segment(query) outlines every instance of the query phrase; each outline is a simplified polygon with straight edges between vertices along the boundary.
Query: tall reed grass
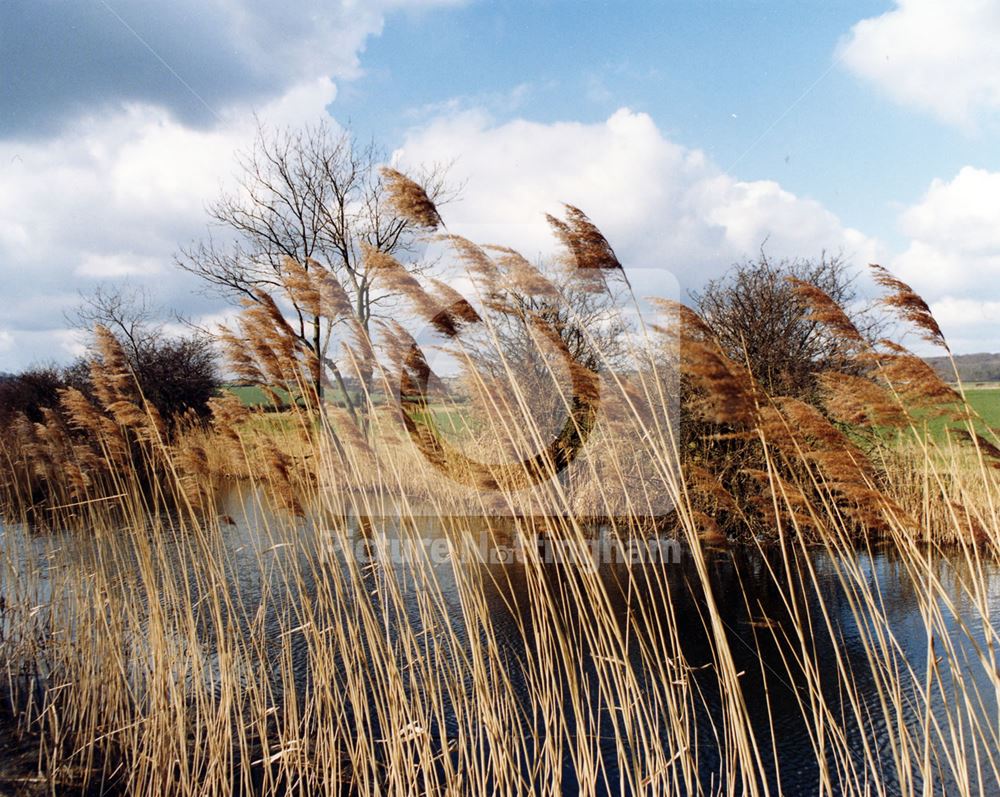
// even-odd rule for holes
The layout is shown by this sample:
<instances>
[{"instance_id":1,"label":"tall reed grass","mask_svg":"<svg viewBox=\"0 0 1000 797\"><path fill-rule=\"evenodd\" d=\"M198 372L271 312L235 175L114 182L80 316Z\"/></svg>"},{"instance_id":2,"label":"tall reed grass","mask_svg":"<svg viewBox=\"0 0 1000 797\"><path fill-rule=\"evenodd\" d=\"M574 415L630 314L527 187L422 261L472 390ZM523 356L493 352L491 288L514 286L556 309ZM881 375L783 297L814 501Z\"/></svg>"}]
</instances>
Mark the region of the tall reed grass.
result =
<instances>
[{"instance_id":1,"label":"tall reed grass","mask_svg":"<svg viewBox=\"0 0 1000 797\"><path fill-rule=\"evenodd\" d=\"M210 427L181 423L172 435L136 390L111 336L100 332L92 397L68 390L41 424L19 423L5 442L1 649L8 703L39 743L38 770L54 784L129 794L633 794L764 794L780 792L783 768L812 768L821 794L996 793L1000 788L1000 678L995 584L989 576L1000 539L995 445L957 392L896 343L863 341L843 311L810 285L796 289L866 376L824 375L825 407L765 394L747 367L724 356L704 323L685 307L661 302L661 317L634 325L623 367L589 341L594 358L567 357L574 305L550 277L508 248L487 248L449 234L442 237L472 281L468 298L441 283L425 286L384 255L376 266L459 363L465 389L451 404L414 334L397 321L370 336L355 323L336 277L318 264L289 264L285 290L345 331L343 353L318 355L297 345L278 294L258 296L224 338L239 375L304 400L269 424L228 397L215 402ZM555 569L540 556L540 541L555 539L586 552L596 532L621 540L668 532L683 542L707 647L695 661L675 599L678 569L663 561L609 570L580 561ZM784 618L762 618L753 633L756 650L778 650L782 667L748 678L725 610L735 603L757 612L753 591L717 594L712 575L719 552L737 541L760 549ZM606 240L579 210L554 225L579 289L600 294L622 269ZM919 614L926 656L913 661L864 562L874 548L892 551ZM421 550L428 517L453 565L443 569L421 555L398 565L343 553L347 542L376 553L392 538ZM801 716L809 760L787 761L778 728L767 721L782 683ZM945 344L928 310L909 288L879 269L887 303L933 342ZM398 210L430 229L441 224L437 210L403 175L393 174ZM318 368L363 385L363 399L338 406L310 391ZM682 449L676 398L683 383L691 401L683 411L713 430L695 455ZM519 567L484 567L472 554L484 529L493 547L522 544ZM968 442L941 442L924 431L933 413L949 413L967 432ZM739 473L709 454L713 437L754 451ZM858 631L859 656L834 643L846 616ZM561 426L540 415L542 388L563 409ZM235 518L222 497L234 479L247 496ZM508 346L514 326L537 367L530 371ZM946 579L940 562L960 562L966 579ZM505 628L497 627L498 604L510 609ZM450 437L440 417L457 419ZM480 348L461 347L468 332Z\"/></svg>"}]
</instances>

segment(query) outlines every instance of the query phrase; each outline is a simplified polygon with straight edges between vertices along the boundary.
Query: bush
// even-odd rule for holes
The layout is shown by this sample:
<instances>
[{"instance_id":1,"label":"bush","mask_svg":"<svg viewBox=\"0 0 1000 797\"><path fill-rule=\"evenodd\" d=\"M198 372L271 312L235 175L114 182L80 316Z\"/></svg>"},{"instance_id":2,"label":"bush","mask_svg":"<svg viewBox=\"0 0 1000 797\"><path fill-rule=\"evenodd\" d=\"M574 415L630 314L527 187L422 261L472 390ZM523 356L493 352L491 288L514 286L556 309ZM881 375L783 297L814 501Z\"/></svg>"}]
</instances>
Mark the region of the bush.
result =
<instances>
[{"instance_id":1,"label":"bush","mask_svg":"<svg viewBox=\"0 0 1000 797\"><path fill-rule=\"evenodd\" d=\"M193 334L186 336L169 336L162 321L156 320L166 315L164 310L151 304L145 290L126 284L98 286L92 293L82 296L81 304L67 317L77 328L91 332L102 329L113 338L124 360L120 365L135 381L143 397L151 403L169 425L176 416L189 411L201 416L207 413L207 402L219 389L219 381L215 350L207 334ZM78 362L69 370L81 375L83 381L90 381L91 361L103 359L101 335L96 335L92 341L90 358ZM82 388L81 392L93 399L93 390Z\"/></svg>"},{"instance_id":2,"label":"bush","mask_svg":"<svg viewBox=\"0 0 1000 797\"><path fill-rule=\"evenodd\" d=\"M152 403L167 422L184 412L191 411L201 417L208 413L207 403L218 390L219 381L215 354L210 341L203 337L169 338L158 337L147 342L136 352L125 351L143 396Z\"/></svg>"},{"instance_id":3,"label":"bush","mask_svg":"<svg viewBox=\"0 0 1000 797\"><path fill-rule=\"evenodd\" d=\"M875 340L882 326L875 315L859 308L852 276L841 258L771 262L762 252L760 259L735 265L726 275L708 283L702 292L692 294L694 308L704 325L701 335L709 353L715 346L729 363L712 375L718 384L686 375L681 388L681 449L687 477L696 485L707 472L715 475L696 503L726 531L745 531L755 522L747 511L732 511L733 506L750 507L761 493L760 475L774 469L792 482L805 481L802 473L791 473L799 464L770 463L754 429L755 423L746 425L723 413L721 418L702 410L718 399L711 386L705 396L706 382L724 393L732 387L718 377L721 373L738 384L734 392L770 408L809 405L825 416L821 374L836 373L862 377L865 367L846 340L815 319L792 280L809 283L827 294L850 318L864 339ZM689 344L685 359L695 361L693 369L706 368L705 354L696 352L697 343ZM718 487L736 499L720 506ZM765 506L763 533L771 532ZM731 378L731 372L750 376ZM798 410L806 416L808 407Z\"/></svg>"},{"instance_id":4,"label":"bush","mask_svg":"<svg viewBox=\"0 0 1000 797\"><path fill-rule=\"evenodd\" d=\"M816 286L848 313L861 333L870 340L877 338L881 325L875 317L864 310L857 310L857 294L845 261L841 257L771 262L763 252L757 260L736 264L725 276L709 282L701 292L692 294L694 307L707 324L727 355L747 367L761 386L771 395L795 397L816 405L818 388L817 375L825 371L857 370L845 353L843 343L812 318L790 281L790 277Z\"/></svg>"},{"instance_id":5,"label":"bush","mask_svg":"<svg viewBox=\"0 0 1000 797\"><path fill-rule=\"evenodd\" d=\"M31 422L38 423L43 420L42 408L55 408L58 404L58 391L70 387L84 388L85 384L77 368L62 369L52 365L44 365L30 368L18 374L0 376L0 429L5 428L21 413Z\"/></svg>"},{"instance_id":6,"label":"bush","mask_svg":"<svg viewBox=\"0 0 1000 797\"><path fill-rule=\"evenodd\" d=\"M208 401L219 391L219 381L215 353L209 340L199 337L172 338L152 336L135 349L122 347L129 367L143 396L154 406L169 426L173 419L188 411L202 417L208 413ZM18 415L23 415L32 423L43 422L43 409L59 410L59 390L73 387L93 400L89 360L82 359L64 369L53 365L32 367L18 374L0 376L0 429L7 428Z\"/></svg>"}]
</instances>

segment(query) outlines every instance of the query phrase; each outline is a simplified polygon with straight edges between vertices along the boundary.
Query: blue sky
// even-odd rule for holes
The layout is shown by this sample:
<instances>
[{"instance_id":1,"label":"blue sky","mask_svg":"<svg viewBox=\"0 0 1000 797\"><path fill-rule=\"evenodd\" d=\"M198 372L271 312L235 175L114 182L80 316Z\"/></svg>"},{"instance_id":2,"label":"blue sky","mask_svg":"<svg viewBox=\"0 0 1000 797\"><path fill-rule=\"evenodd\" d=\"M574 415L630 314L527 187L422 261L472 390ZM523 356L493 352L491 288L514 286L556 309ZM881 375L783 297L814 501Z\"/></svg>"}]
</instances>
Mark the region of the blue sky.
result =
<instances>
[{"instance_id":1,"label":"blue sky","mask_svg":"<svg viewBox=\"0 0 1000 797\"><path fill-rule=\"evenodd\" d=\"M505 234L534 254L547 246L539 219L561 200L579 204L603 227L627 263L666 265L686 291L767 243L772 254L810 256L842 249L858 266L877 258L926 294L958 351L1000 350L1000 47L1000 2L911 0L871 2L598 2L434 0L305 1L293 15L263 0L182 0L166 5L137 0L10 0L0 8L0 271L7 299L0 308L0 371L73 356L81 342L62 317L83 290L122 279L151 286L164 304L207 321L225 316L226 308L170 265L178 247L205 235L205 206L233 177L233 154L251 139L254 114L275 125L300 125L327 116L381 142L402 165L445 158L465 185L463 200L450 210L457 230Z\"/></svg>"},{"instance_id":2,"label":"blue sky","mask_svg":"<svg viewBox=\"0 0 1000 797\"><path fill-rule=\"evenodd\" d=\"M1000 168L996 132L963 130L892 102L842 67L835 50L855 22L887 12L892 2L638 2L634 3L506 1L404 15L391 21L381 36L371 38L363 57L367 74L346 86L331 111L348 118L365 134L399 140L410 126L434 114L450 101L488 108L498 120L520 116L540 122L567 120L598 123L622 106L649 113L671 140L705 151L713 161L742 180L775 179L790 191L818 199L850 226L863 227L899 245L904 242L895 227L896 205L914 203L926 189L930 177L952 175L969 162L990 169Z\"/></svg>"}]
</instances>

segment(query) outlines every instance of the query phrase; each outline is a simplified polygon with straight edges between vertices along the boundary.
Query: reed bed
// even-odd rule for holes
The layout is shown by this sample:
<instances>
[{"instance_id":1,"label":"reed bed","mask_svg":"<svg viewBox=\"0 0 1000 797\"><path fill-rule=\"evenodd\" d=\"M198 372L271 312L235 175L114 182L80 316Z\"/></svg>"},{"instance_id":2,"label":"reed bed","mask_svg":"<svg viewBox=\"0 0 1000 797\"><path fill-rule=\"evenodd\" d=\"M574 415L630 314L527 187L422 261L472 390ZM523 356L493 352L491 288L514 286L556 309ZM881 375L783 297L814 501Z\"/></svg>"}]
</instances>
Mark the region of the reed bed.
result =
<instances>
[{"instance_id":1,"label":"reed bed","mask_svg":"<svg viewBox=\"0 0 1000 797\"><path fill-rule=\"evenodd\" d=\"M344 328L344 356L325 362L295 344L277 296L259 296L225 338L240 376L301 399L295 408L266 423L231 399L217 400L209 427L181 420L168 430L134 388L111 336L101 334L92 397L69 391L41 425L20 424L3 444L7 470L0 581L6 700L39 745L38 769L54 785L72 781L81 792L144 794L780 794L789 768L809 769L819 794L985 794L1000 791L1000 687L995 560L1000 537L995 443L957 393L898 344L866 342L840 309L808 284L797 290L861 372L825 375L823 407L764 393L747 367L723 355L705 324L688 309L663 301L658 318L637 321L619 362L592 341L590 362L569 351L565 332L574 311L561 285L508 248L486 248L449 234L441 236L475 286L468 299L441 283L425 286L384 256L377 266L462 368L462 396L447 400L415 335L396 322L371 333L353 322L341 287L320 264L290 264L284 290ZM580 210L553 223L578 290L599 295L623 269L608 244ZM923 656L914 659L868 565L876 551L889 552L919 614ZM596 538L625 542L666 536L680 542L686 583L672 560L595 567L588 555ZM752 590L717 591L716 570L738 548L758 550L776 616L760 616L760 596ZM887 303L934 343L945 344L925 305L903 284L879 269ZM362 400L337 407L311 389L320 368L341 368L365 387ZM392 174L398 209L429 229L443 224L435 208L403 175ZM793 705L808 755L792 763L773 717L779 700ZM931 413L952 415L968 439L939 442L922 431ZM754 620L751 645L727 620L736 605ZM534 358L531 370L509 352L514 327ZM484 534L487 552L520 551L513 567L479 558ZM696 592L699 647L687 639L691 607L682 590ZM552 396L566 423L552 427L539 395ZM540 553L553 540L570 559L555 566ZM378 555L394 544L419 552L396 562ZM776 667L740 668L746 649ZM444 412L463 428L449 436L435 419ZM856 631L852 649L839 643L845 621ZM689 452L684 422L702 431ZM476 347L459 345L470 330Z\"/></svg>"}]
</instances>

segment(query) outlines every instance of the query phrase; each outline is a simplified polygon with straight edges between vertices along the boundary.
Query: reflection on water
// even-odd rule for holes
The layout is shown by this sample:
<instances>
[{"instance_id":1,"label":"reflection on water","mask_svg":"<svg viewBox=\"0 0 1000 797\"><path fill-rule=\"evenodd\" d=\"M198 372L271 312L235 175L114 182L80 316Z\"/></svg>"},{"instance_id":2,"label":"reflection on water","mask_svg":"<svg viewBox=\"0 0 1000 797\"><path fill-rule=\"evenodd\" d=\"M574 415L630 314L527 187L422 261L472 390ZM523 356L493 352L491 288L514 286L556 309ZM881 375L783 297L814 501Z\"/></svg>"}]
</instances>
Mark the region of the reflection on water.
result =
<instances>
[{"instance_id":1,"label":"reflection on water","mask_svg":"<svg viewBox=\"0 0 1000 797\"><path fill-rule=\"evenodd\" d=\"M719 735L721 703L704 591L689 551L671 548L668 560L646 565L606 561L593 570L554 562L541 568L544 585L528 584L538 573L516 557L492 557L446 544L453 532L448 520L419 518L404 536L427 542L407 549L419 562L377 556L388 541L399 537L399 520L371 518L334 523L305 521L289 536L286 519L278 523L254 495L232 491L219 510L234 522L222 524L216 544L225 571L208 580L189 573L190 548L177 543L170 576L183 581L195 600L208 584L228 586L234 624L263 631L260 658L271 668L273 697L280 706L289 663L280 661L280 638L291 633L291 680L300 696L312 690L312 655L306 635L294 633L296 608L353 572L363 581L390 646L405 625L423 640L449 629L457 646L428 645L421 654L432 659L488 640L502 651L510 687L520 698L530 744L541 746L547 732L531 711L528 683L544 640L538 640L531 596L543 588L566 635L579 647L580 671L552 673L557 689L582 691L600 702L602 693L584 628L596 609L576 602L575 579L599 578L628 653L634 675L651 699L666 687L644 670L642 651L653 648L684 663L692 674L699 778L706 789L717 785L724 751ZM790 650L810 649L825 702L843 715L844 742L859 769L865 770L865 746L880 760L882 780L891 794L896 777L890 753L891 739L866 643L876 624L854 590L842 582L843 563L825 550L786 559L779 550L736 548L708 553L708 573L770 784L785 793L816 793L821 771L810 735L808 682ZM919 598L906 568L891 551L863 551L851 554L863 582L875 588L882 625L893 631L886 660L906 675L907 691L917 695L925 686L928 638ZM966 628L953 616L947 626L953 643L967 663L961 672L943 671L936 680L935 706L946 705L960 683L980 690L983 722L998 722L994 679L974 648L986 640L981 618L1000 613L1000 570L993 564L977 577L987 580L989 605L974 612L962 584L972 577L960 557L933 559L931 571L953 599L955 617L980 620ZM125 587L136 574L119 552L108 562L108 542L66 536L44 543L64 557L115 567ZM622 753L609 705L594 705L602 754L608 793L619 793L616 765ZM514 545L522 533L511 518L481 524L489 549ZM463 603L463 584L476 583L488 606L489 628L472 619ZM860 717L840 693L846 672L865 703ZM562 774L564 794L577 793L573 761L567 757ZM342 605L323 621L331 624L356 622L351 607ZM212 663L215 624L205 621L200 642ZM427 729L434 736L451 738L452 706L444 705L444 726ZM577 721L568 715L563 733L572 739ZM533 750L519 751L517 760L527 769ZM371 554L359 563L346 561L365 549ZM345 662L327 672L343 680ZM440 667L462 671L455 661L440 661ZM986 792L997 786L989 775L983 775ZM662 632L667 623L677 623L676 635ZM430 590L436 597L431 607L424 598ZM796 639L804 620L806 640ZM609 533L598 526L595 537ZM672 738L664 726L661 739Z\"/></svg>"}]
</instances>

